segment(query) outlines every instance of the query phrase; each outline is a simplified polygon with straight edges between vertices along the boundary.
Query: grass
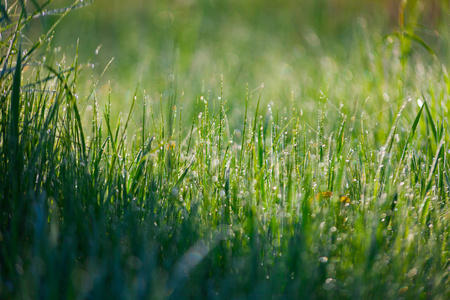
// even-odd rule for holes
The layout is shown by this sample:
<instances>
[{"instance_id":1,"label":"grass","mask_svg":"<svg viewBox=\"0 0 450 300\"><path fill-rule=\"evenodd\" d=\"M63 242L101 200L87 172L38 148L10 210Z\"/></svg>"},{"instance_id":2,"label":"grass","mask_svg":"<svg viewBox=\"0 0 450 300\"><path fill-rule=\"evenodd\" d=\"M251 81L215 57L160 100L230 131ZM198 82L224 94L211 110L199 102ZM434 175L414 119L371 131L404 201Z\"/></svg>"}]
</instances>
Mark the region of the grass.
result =
<instances>
[{"instance_id":1,"label":"grass","mask_svg":"<svg viewBox=\"0 0 450 300\"><path fill-rule=\"evenodd\" d=\"M362 62L370 55L359 49L351 67L355 80L345 83L336 62L327 59L322 63L330 69L323 76L337 87L304 89L299 93L280 94L280 101L267 100L266 87L237 91L226 85L226 76L210 92L192 91L197 97L187 99L171 80L172 93L154 99L135 85L128 113L116 118L113 90L100 96L96 82L87 90L79 90L80 77L90 72L90 64L80 64L77 49L71 61L51 55L53 28L24 52L18 34L31 22L32 14L24 15L20 1L7 11L10 24L2 27L2 48L0 149L0 298L56 298L82 299L115 298L218 298L429 298L444 299L450 296L449 177L447 118L450 80L443 64L434 63L420 74L411 72L416 65L432 61L437 54L418 50L425 42L415 34L394 34L381 45L367 41L365 46L375 55L369 67L372 77L367 76ZM386 104L381 92L396 99ZM270 96L278 89L268 87ZM228 95L238 98L230 102Z\"/></svg>"}]
</instances>

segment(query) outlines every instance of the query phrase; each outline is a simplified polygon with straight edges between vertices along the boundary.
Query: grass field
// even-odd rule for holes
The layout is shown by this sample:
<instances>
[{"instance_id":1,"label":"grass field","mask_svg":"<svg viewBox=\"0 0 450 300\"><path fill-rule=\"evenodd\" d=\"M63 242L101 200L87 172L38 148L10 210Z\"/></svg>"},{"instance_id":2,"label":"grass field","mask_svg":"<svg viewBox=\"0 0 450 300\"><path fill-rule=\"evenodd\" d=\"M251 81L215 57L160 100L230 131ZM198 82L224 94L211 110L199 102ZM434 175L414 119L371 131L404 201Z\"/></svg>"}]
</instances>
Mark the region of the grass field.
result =
<instances>
[{"instance_id":1,"label":"grass field","mask_svg":"<svg viewBox=\"0 0 450 300\"><path fill-rule=\"evenodd\" d=\"M443 1L349 1L345 4L331 0L307 1L205 1L133 2L97 0L93 3L64 1L1 1L0 142L0 299L8 299L354 299L448 299L450 295L450 195L449 128L450 88L448 44L449 5Z\"/></svg>"}]
</instances>

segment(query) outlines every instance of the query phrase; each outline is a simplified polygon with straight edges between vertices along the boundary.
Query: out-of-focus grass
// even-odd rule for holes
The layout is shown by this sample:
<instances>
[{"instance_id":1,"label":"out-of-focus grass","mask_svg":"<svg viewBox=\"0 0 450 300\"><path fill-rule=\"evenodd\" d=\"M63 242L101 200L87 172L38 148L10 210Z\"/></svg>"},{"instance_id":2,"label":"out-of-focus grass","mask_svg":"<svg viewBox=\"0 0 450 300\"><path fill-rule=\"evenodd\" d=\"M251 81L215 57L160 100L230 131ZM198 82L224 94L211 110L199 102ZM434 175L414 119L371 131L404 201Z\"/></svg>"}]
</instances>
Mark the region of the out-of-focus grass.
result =
<instances>
[{"instance_id":1,"label":"out-of-focus grass","mask_svg":"<svg viewBox=\"0 0 450 300\"><path fill-rule=\"evenodd\" d=\"M405 24L421 24L411 30L438 54L439 62L415 41L407 55L409 63L406 70L402 70L401 59L402 55L401 42L392 33L401 31L398 14L401 5L384 1L348 1L341 3L334 1L155 1L98 1L87 8L75 11L63 20L62 28L55 33L55 43L63 45L62 50L70 58L79 37L81 60L93 62L95 79L101 73L109 60L114 57L105 77L96 88L102 100L109 91L109 82L112 87L112 102L118 111L126 111L131 103L131 97L138 82L153 103L159 103L161 94L165 104L174 94L179 99L184 91L185 109L193 108L196 97L209 93L218 96L222 74L231 115L242 121L243 111L241 103L248 85L251 91L264 83L262 102L265 106L269 103L282 107L290 106L291 91L295 105L309 115L315 111L321 91L327 95L338 108L343 103L345 113L354 113L355 107L364 105L368 115L389 107L437 78L441 64L447 62L447 3L436 9L429 3L409 1L405 9ZM86 92L94 80L85 81ZM53 18L46 18L44 24L50 25ZM433 73L425 72L429 67L438 71ZM100 44L99 54L94 55ZM379 113L380 120L386 116ZM84 72L88 79L91 73Z\"/></svg>"},{"instance_id":2,"label":"out-of-focus grass","mask_svg":"<svg viewBox=\"0 0 450 300\"><path fill-rule=\"evenodd\" d=\"M445 15L428 24L439 29L443 37L432 37L424 27L413 25L429 23L428 7L420 12L420 2L410 2L404 11L405 23L390 18L383 4L349 2L348 7L333 1L287 2L177 2L150 4L143 2L99 2L71 13L51 40L51 32L30 44L23 35L31 37L39 21L50 27L57 17L52 15L32 21L20 17L20 1L8 11L11 21L2 23L2 59L0 115L0 298L300 298L449 298L449 214L448 113L450 82L445 66ZM112 55L116 58L102 79L100 74ZM75 23L81 31L78 51L73 27ZM59 8L62 2L55 1L47 9ZM98 42L104 44L98 55L94 53ZM89 14L95 15L95 23L87 24ZM384 18L374 12L386 12Z\"/></svg>"}]
</instances>

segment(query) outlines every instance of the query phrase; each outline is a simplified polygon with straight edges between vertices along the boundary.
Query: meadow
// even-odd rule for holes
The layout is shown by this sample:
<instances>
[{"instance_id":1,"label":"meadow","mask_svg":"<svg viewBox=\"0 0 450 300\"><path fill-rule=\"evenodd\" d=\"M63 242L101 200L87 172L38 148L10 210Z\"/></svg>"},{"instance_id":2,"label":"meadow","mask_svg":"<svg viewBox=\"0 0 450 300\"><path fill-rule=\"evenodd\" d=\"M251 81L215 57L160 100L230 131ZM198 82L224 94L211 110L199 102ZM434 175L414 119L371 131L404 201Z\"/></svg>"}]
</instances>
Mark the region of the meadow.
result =
<instances>
[{"instance_id":1,"label":"meadow","mask_svg":"<svg viewBox=\"0 0 450 300\"><path fill-rule=\"evenodd\" d=\"M450 91L449 62L449 2L439 1L268 1L105 1L1 1L0 120L0 299L368 299L448 299L450 295L450 164L448 160Z\"/></svg>"}]
</instances>

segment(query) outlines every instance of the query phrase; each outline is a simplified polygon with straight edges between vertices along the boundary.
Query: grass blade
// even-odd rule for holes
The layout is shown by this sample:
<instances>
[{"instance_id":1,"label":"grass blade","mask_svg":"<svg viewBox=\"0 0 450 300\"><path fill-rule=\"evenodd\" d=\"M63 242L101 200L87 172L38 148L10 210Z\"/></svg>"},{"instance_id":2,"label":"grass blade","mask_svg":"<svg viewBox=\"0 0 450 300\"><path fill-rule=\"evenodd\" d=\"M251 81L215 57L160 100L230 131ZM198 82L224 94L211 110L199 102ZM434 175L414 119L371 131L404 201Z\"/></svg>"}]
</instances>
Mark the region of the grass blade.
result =
<instances>
[{"instance_id":1,"label":"grass blade","mask_svg":"<svg viewBox=\"0 0 450 300\"><path fill-rule=\"evenodd\" d=\"M433 162L430 170L429 171L428 179L427 180L423 194L423 196L425 196L431 188L431 184L437 164L442 148L442 147L445 143L445 141L446 140L442 139L438 146L437 150L436 151L435 157L433 158Z\"/></svg>"},{"instance_id":2,"label":"grass blade","mask_svg":"<svg viewBox=\"0 0 450 300\"><path fill-rule=\"evenodd\" d=\"M22 64L21 55L21 47L19 47L19 52L17 56L17 59L11 95L10 111L11 117L10 124L11 128L10 130L12 145L12 149L15 153L18 142L19 123L20 105L20 97L21 75L21 62Z\"/></svg>"},{"instance_id":3,"label":"grass blade","mask_svg":"<svg viewBox=\"0 0 450 300\"><path fill-rule=\"evenodd\" d=\"M422 95L424 102L425 109L427 116L428 123L431 130L436 143L438 142L438 136L435 124L433 120L433 118L429 108L428 103L422 91Z\"/></svg>"}]
</instances>

